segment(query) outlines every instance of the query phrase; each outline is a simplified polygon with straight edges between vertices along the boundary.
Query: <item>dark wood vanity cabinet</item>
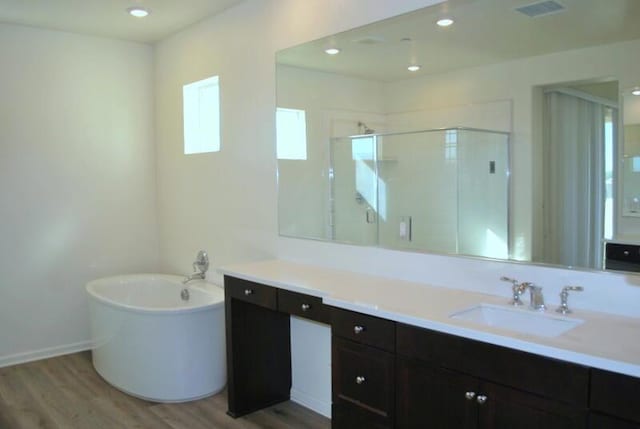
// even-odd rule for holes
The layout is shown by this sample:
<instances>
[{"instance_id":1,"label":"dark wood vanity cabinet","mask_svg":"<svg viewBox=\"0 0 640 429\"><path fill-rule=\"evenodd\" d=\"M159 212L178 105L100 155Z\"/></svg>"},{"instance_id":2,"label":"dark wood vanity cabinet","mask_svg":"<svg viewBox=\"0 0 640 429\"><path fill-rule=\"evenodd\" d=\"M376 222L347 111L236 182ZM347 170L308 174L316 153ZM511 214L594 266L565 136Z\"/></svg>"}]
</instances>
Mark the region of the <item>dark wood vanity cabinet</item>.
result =
<instances>
[{"instance_id":1,"label":"dark wood vanity cabinet","mask_svg":"<svg viewBox=\"0 0 640 429\"><path fill-rule=\"evenodd\" d=\"M479 342L406 325L397 324L397 428L447 428L574 429L585 428L587 414L588 368Z\"/></svg>"},{"instance_id":2,"label":"dark wood vanity cabinet","mask_svg":"<svg viewBox=\"0 0 640 429\"><path fill-rule=\"evenodd\" d=\"M225 277L225 302L228 390L228 414L235 418L288 399L292 381L291 374L290 320L289 315L277 311L277 289L260 284L231 277Z\"/></svg>"},{"instance_id":3,"label":"dark wood vanity cabinet","mask_svg":"<svg viewBox=\"0 0 640 429\"><path fill-rule=\"evenodd\" d=\"M591 374L590 403L591 412L589 423L589 429L640 429L640 378L631 377L606 371L593 369Z\"/></svg>"},{"instance_id":4,"label":"dark wood vanity cabinet","mask_svg":"<svg viewBox=\"0 0 640 429\"><path fill-rule=\"evenodd\" d=\"M330 311L319 298L288 291L233 277L224 276L228 387L228 414L235 418L289 399L292 382L291 360L290 314L325 323L329 323Z\"/></svg>"},{"instance_id":5,"label":"dark wood vanity cabinet","mask_svg":"<svg viewBox=\"0 0 640 429\"><path fill-rule=\"evenodd\" d=\"M395 323L387 320L358 313L332 308L332 428L372 428L381 429L394 427L395 391Z\"/></svg>"},{"instance_id":6,"label":"dark wood vanity cabinet","mask_svg":"<svg viewBox=\"0 0 640 429\"><path fill-rule=\"evenodd\" d=\"M329 324L332 328L332 428L337 429L389 429L490 429L640 429L640 378L630 377L400 323L356 312L325 306L320 298L225 276L225 293L229 415L237 417L288 399L291 387L290 314Z\"/></svg>"}]
</instances>

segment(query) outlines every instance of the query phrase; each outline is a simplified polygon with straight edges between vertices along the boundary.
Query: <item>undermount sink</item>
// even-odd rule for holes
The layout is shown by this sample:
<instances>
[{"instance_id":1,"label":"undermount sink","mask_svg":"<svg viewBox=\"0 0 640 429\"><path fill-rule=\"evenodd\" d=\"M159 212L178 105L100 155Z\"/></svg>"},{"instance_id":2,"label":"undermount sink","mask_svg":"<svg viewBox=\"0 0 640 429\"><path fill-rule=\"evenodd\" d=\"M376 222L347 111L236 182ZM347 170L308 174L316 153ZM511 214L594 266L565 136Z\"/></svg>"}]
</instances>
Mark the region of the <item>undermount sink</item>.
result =
<instances>
[{"instance_id":1,"label":"undermount sink","mask_svg":"<svg viewBox=\"0 0 640 429\"><path fill-rule=\"evenodd\" d=\"M552 315L541 313L526 309L504 307L496 305L486 304L482 304L452 313L449 317L454 319L465 320L487 326L528 334L545 337L556 337L567 332L583 323L583 320Z\"/></svg>"}]
</instances>

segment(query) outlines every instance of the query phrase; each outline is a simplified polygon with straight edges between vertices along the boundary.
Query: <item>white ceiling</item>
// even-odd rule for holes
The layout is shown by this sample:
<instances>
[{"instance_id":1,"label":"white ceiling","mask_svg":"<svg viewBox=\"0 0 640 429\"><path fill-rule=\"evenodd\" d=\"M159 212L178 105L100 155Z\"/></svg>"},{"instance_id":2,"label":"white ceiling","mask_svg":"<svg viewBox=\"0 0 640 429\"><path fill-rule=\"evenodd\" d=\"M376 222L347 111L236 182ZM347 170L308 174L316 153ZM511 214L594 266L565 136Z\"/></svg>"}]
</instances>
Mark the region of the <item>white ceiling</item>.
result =
<instances>
[{"instance_id":1,"label":"white ceiling","mask_svg":"<svg viewBox=\"0 0 640 429\"><path fill-rule=\"evenodd\" d=\"M239 3L244 0L0 0L0 23L9 23L115 38L146 43L151 43L162 39L208 16L218 13L227 8ZM145 18L136 18L129 15L126 9L133 6L141 6L150 10L151 14Z\"/></svg>"},{"instance_id":2,"label":"white ceiling","mask_svg":"<svg viewBox=\"0 0 640 429\"><path fill-rule=\"evenodd\" d=\"M640 38L640 0L556 0L567 8L561 13L531 18L516 11L516 7L531 4L535 0L450 0L441 4L284 50L278 53L278 63L382 81L392 81L432 73L440 73L469 67L499 63L526 57ZM440 28L434 24L440 16L452 16L456 21L450 28ZM324 48L335 45L343 50L340 54L333 56L325 55ZM424 68L415 74L408 73L406 67L412 63L419 64ZM407 37L411 41L401 41Z\"/></svg>"}]
</instances>

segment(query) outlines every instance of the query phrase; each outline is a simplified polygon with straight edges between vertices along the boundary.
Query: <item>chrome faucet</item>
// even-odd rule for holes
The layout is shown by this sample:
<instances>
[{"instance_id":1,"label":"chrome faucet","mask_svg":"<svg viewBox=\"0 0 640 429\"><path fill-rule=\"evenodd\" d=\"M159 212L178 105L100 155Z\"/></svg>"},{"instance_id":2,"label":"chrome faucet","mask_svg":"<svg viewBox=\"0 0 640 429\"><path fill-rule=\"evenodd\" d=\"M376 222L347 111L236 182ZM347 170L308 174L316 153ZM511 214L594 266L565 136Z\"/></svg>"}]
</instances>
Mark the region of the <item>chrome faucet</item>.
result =
<instances>
[{"instance_id":1,"label":"chrome faucet","mask_svg":"<svg viewBox=\"0 0 640 429\"><path fill-rule=\"evenodd\" d=\"M502 276L499 280L509 282L512 284L512 299L509 303L514 306L520 306L524 304L521 300L521 296L528 287L532 286L532 283L528 282L524 282L520 283L518 280L511 278Z\"/></svg>"},{"instance_id":2,"label":"chrome faucet","mask_svg":"<svg viewBox=\"0 0 640 429\"><path fill-rule=\"evenodd\" d=\"M530 284L528 286L530 293L530 308L537 311L543 311L547 308L544 302L544 297L542 293L542 287Z\"/></svg>"},{"instance_id":3,"label":"chrome faucet","mask_svg":"<svg viewBox=\"0 0 640 429\"><path fill-rule=\"evenodd\" d=\"M209 267L209 261L208 256L206 251L200 250L197 255L196 259L192 265L194 272L183 280L183 285L193 280L199 279L204 280L207 271Z\"/></svg>"},{"instance_id":4,"label":"chrome faucet","mask_svg":"<svg viewBox=\"0 0 640 429\"><path fill-rule=\"evenodd\" d=\"M565 286L562 290L560 294L561 300L560 306L555 311L562 314L568 314L573 312L568 308L568 301L569 291L582 291L585 289L580 286Z\"/></svg>"}]
</instances>

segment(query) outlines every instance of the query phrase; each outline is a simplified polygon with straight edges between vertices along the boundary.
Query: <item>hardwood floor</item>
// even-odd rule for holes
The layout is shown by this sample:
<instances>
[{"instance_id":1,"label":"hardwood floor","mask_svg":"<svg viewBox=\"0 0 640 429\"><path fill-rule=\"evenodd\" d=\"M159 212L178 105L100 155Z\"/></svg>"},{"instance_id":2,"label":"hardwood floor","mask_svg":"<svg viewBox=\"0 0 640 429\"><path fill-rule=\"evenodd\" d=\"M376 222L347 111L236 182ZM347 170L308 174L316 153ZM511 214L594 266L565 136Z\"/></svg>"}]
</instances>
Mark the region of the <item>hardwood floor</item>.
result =
<instances>
[{"instance_id":1,"label":"hardwood floor","mask_svg":"<svg viewBox=\"0 0 640 429\"><path fill-rule=\"evenodd\" d=\"M286 402L235 420L226 415L227 405L226 392L202 400L179 404L161 404L144 401L122 393L105 382L93 369L89 351L0 369L0 429L77 429L201 429L296 429L300 428L327 429L331 427L330 420L292 402Z\"/></svg>"}]
</instances>

